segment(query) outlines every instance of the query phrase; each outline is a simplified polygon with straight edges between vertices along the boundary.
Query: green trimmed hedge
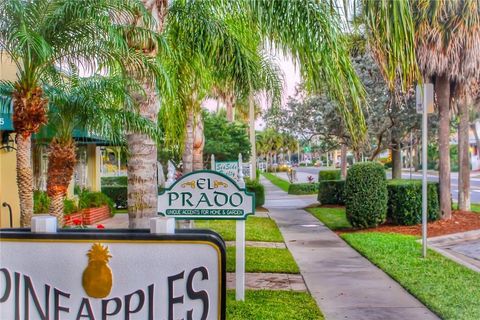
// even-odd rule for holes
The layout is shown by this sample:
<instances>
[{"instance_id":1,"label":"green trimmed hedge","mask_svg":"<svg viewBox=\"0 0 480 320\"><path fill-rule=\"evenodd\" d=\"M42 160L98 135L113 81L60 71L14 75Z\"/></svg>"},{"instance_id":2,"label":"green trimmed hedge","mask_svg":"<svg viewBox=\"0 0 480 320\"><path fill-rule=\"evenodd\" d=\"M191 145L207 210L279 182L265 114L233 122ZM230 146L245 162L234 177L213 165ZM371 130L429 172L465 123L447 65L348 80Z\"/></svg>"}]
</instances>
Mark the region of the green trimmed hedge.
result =
<instances>
[{"instance_id":1,"label":"green trimmed hedge","mask_svg":"<svg viewBox=\"0 0 480 320\"><path fill-rule=\"evenodd\" d=\"M329 180L340 180L341 178L341 170L323 170L318 172L318 180L319 182Z\"/></svg>"},{"instance_id":2,"label":"green trimmed hedge","mask_svg":"<svg viewBox=\"0 0 480 320\"><path fill-rule=\"evenodd\" d=\"M101 191L109 197L115 204L116 208L127 208L127 198L128 200L127 193L127 186L102 186Z\"/></svg>"},{"instance_id":3,"label":"green trimmed hedge","mask_svg":"<svg viewBox=\"0 0 480 320\"><path fill-rule=\"evenodd\" d=\"M318 202L323 205L327 204L344 205L345 203L344 193L345 185L345 180L325 180L319 182Z\"/></svg>"},{"instance_id":4,"label":"green trimmed hedge","mask_svg":"<svg viewBox=\"0 0 480 320\"><path fill-rule=\"evenodd\" d=\"M387 185L388 193L388 209L387 216L388 220L396 224L403 225L415 225L421 223L422 219L422 180L405 180L397 179L389 181ZM439 186L438 182L428 182L427 187L428 208L427 215L429 221L434 221L440 218L439 197Z\"/></svg>"},{"instance_id":5,"label":"green trimmed hedge","mask_svg":"<svg viewBox=\"0 0 480 320\"><path fill-rule=\"evenodd\" d=\"M256 193L255 194L255 207L260 207L264 205L265 201L265 189L263 185L258 181L247 180L246 184L246 188L248 192Z\"/></svg>"},{"instance_id":6,"label":"green trimmed hedge","mask_svg":"<svg viewBox=\"0 0 480 320\"><path fill-rule=\"evenodd\" d=\"M345 194L346 216L351 225L356 228L363 228L374 227L386 221L388 195L385 171L382 164L374 162L364 162L352 165L348 172L345 185Z\"/></svg>"},{"instance_id":7,"label":"green trimmed hedge","mask_svg":"<svg viewBox=\"0 0 480 320\"><path fill-rule=\"evenodd\" d=\"M115 177L101 177L101 183L102 187L105 186L127 186L128 182L127 180L128 180L127 176L119 176Z\"/></svg>"},{"instance_id":8,"label":"green trimmed hedge","mask_svg":"<svg viewBox=\"0 0 480 320\"><path fill-rule=\"evenodd\" d=\"M109 197L105 194L101 192L97 192L83 191L79 196L79 200L78 207L79 209L92 208L97 208L106 205L110 206L109 207L111 212L113 213L114 209L114 203L110 197Z\"/></svg>"},{"instance_id":9,"label":"green trimmed hedge","mask_svg":"<svg viewBox=\"0 0 480 320\"><path fill-rule=\"evenodd\" d=\"M298 183L296 184L290 184L288 190L288 194L298 195L302 195L313 194L318 193L318 183Z\"/></svg>"}]
</instances>

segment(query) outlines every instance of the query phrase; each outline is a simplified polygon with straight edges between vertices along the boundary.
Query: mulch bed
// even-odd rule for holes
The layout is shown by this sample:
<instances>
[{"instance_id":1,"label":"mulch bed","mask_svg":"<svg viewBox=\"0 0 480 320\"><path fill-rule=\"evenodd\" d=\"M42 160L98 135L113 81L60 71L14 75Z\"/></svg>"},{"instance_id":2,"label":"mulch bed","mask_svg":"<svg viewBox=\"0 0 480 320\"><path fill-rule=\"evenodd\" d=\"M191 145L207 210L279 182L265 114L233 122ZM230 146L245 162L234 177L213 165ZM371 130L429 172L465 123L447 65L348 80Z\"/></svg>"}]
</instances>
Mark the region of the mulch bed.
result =
<instances>
[{"instance_id":1,"label":"mulch bed","mask_svg":"<svg viewBox=\"0 0 480 320\"><path fill-rule=\"evenodd\" d=\"M461 211L452 211L452 218L448 220L440 220L428 223L427 231L428 237L432 237L456 233L470 231L480 229L480 214L471 212ZM421 236L421 225L407 226L398 226L389 224L385 224L374 228L359 230L343 230L336 233L365 232L372 232L395 233L418 236Z\"/></svg>"}]
</instances>

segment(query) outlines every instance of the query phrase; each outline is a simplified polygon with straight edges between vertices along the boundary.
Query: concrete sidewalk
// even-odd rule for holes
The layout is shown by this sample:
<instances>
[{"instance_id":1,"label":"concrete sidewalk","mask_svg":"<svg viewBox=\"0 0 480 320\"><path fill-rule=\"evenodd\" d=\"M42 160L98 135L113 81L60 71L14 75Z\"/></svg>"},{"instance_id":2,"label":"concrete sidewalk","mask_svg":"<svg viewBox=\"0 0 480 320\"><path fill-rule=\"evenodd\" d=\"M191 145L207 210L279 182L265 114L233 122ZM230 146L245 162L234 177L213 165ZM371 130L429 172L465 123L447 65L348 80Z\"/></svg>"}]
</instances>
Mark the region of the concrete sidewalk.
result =
<instances>
[{"instance_id":1,"label":"concrete sidewalk","mask_svg":"<svg viewBox=\"0 0 480 320\"><path fill-rule=\"evenodd\" d=\"M382 271L376 267L350 247L339 237L302 208L316 202L316 196L290 196L262 177L262 181L266 189L266 200L265 207L270 210L270 215L277 223L285 239L286 244L297 262L309 290L327 319L382 320L393 320L400 319L419 320L440 319Z\"/></svg>"}]
</instances>

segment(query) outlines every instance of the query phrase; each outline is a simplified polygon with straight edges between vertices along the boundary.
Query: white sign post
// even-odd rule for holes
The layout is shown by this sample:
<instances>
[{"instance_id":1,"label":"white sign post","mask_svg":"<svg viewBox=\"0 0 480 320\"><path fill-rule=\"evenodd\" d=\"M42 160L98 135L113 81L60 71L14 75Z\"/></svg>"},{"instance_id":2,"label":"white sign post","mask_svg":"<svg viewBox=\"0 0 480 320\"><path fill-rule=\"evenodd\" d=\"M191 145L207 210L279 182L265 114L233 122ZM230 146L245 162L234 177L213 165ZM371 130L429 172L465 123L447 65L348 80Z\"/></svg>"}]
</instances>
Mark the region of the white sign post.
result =
<instances>
[{"instance_id":1,"label":"white sign post","mask_svg":"<svg viewBox=\"0 0 480 320\"><path fill-rule=\"evenodd\" d=\"M236 301L245 301L245 265L246 261L245 254L245 220L237 220L236 223ZM244 189L245 187L242 162L242 156L243 155L239 154L238 167L238 183L239 187Z\"/></svg>"},{"instance_id":2,"label":"white sign post","mask_svg":"<svg viewBox=\"0 0 480 320\"><path fill-rule=\"evenodd\" d=\"M433 105L434 88L432 83L427 83L422 86L417 85L416 90L416 107L417 113L422 113L422 254L425 259L427 255L427 225L428 221L427 216L427 168L428 170L427 161L427 150L428 128L428 113L433 113L434 106Z\"/></svg>"}]
</instances>

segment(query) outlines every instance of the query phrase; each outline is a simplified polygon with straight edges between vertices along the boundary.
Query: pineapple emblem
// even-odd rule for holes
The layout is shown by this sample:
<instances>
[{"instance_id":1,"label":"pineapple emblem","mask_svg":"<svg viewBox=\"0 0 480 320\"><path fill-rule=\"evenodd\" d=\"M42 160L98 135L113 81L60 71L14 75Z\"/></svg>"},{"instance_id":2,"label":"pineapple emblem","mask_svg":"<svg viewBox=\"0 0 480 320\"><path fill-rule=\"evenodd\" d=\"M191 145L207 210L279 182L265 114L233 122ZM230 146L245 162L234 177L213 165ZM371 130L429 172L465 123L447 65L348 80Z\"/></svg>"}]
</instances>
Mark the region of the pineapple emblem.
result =
<instances>
[{"instance_id":1,"label":"pineapple emblem","mask_svg":"<svg viewBox=\"0 0 480 320\"><path fill-rule=\"evenodd\" d=\"M87 253L88 259L88 264L82 275L82 284L84 289L88 296L95 298L104 298L108 296L112 287L112 272L108 264L109 259L112 257L109 253L108 248L96 242Z\"/></svg>"}]
</instances>

